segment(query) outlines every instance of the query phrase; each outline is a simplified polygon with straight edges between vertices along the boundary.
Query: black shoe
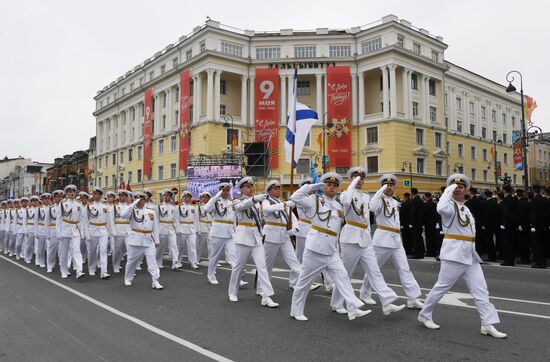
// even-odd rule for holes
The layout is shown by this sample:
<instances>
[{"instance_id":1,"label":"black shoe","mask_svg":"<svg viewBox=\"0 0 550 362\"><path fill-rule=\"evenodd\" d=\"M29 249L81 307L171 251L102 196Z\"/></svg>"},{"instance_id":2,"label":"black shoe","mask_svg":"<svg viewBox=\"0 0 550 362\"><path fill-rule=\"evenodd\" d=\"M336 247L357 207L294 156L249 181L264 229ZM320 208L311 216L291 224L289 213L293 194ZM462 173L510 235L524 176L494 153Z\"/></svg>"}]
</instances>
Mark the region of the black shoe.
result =
<instances>
[{"instance_id":1,"label":"black shoe","mask_svg":"<svg viewBox=\"0 0 550 362\"><path fill-rule=\"evenodd\" d=\"M437 257L436 255L435 260L439 262L440 261L440 257L438 255Z\"/></svg>"}]
</instances>

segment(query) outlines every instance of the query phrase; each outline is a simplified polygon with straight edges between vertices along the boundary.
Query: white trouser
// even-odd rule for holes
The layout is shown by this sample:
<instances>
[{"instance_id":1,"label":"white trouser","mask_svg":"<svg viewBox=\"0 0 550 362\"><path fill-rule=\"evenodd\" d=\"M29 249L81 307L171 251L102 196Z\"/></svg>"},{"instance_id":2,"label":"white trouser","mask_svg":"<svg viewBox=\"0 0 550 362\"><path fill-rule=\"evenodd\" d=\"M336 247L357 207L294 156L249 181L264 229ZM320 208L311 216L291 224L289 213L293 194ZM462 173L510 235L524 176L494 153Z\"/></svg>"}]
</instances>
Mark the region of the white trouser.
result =
<instances>
[{"instance_id":1,"label":"white trouser","mask_svg":"<svg viewBox=\"0 0 550 362\"><path fill-rule=\"evenodd\" d=\"M371 246L365 248L361 247L357 244L341 243L341 256L343 264L348 273L350 279L358 263L360 264L365 274L364 279L371 280L373 287L379 296L382 305L384 306L394 302L397 298L396 294L392 289L388 287L381 273L378 265L373 247ZM335 289L332 294L331 305L334 309L342 307L344 300L338 289ZM363 287L360 292L361 296L365 296Z\"/></svg>"},{"instance_id":2,"label":"white trouser","mask_svg":"<svg viewBox=\"0 0 550 362\"><path fill-rule=\"evenodd\" d=\"M46 263L45 259L46 255L45 246L46 248L46 236L44 235L39 235L35 238L36 242L35 250L36 258L36 265L40 266L44 266Z\"/></svg>"},{"instance_id":3,"label":"white trouser","mask_svg":"<svg viewBox=\"0 0 550 362\"><path fill-rule=\"evenodd\" d=\"M10 235L8 231L2 231L3 250L4 254L7 254L9 250L9 247Z\"/></svg>"},{"instance_id":4,"label":"white trouser","mask_svg":"<svg viewBox=\"0 0 550 362\"><path fill-rule=\"evenodd\" d=\"M208 257L209 253L210 244L209 237L209 233L197 233L196 235L196 239L197 261L200 262L200 260L203 256L205 247L207 250L206 254Z\"/></svg>"},{"instance_id":5,"label":"white trouser","mask_svg":"<svg viewBox=\"0 0 550 362\"><path fill-rule=\"evenodd\" d=\"M114 242L114 248L112 256L112 261L113 269L118 270L116 269L120 269L120 264L124 254L126 250L126 236L113 236Z\"/></svg>"},{"instance_id":6,"label":"white trouser","mask_svg":"<svg viewBox=\"0 0 550 362\"><path fill-rule=\"evenodd\" d=\"M15 253L16 257L23 257L22 252L24 241L25 237L26 239L26 234L21 233L17 233L19 234L16 234L15 247Z\"/></svg>"},{"instance_id":7,"label":"white trouser","mask_svg":"<svg viewBox=\"0 0 550 362\"><path fill-rule=\"evenodd\" d=\"M86 263L87 259L88 251L87 247L87 243L86 238L81 238L80 243L80 248L83 260L83 263Z\"/></svg>"},{"instance_id":8,"label":"white trouser","mask_svg":"<svg viewBox=\"0 0 550 362\"><path fill-rule=\"evenodd\" d=\"M208 275L208 279L212 280L216 278L216 267L221 253L224 247L233 249L230 245L234 245L231 238L222 238L211 236L210 240L211 244L209 256ZM229 256L233 265L235 264L233 259L235 254L235 250L229 251Z\"/></svg>"},{"instance_id":9,"label":"white trouser","mask_svg":"<svg viewBox=\"0 0 550 362\"><path fill-rule=\"evenodd\" d=\"M10 256L11 256L15 255L16 245L17 234L13 233L10 233L9 236L9 248Z\"/></svg>"},{"instance_id":10,"label":"white trouser","mask_svg":"<svg viewBox=\"0 0 550 362\"><path fill-rule=\"evenodd\" d=\"M398 248L390 248L374 246L374 249L379 267L383 267L390 258L392 263L399 273L399 277L408 301L413 301L417 299L421 296L421 290L410 269L404 248L401 246ZM363 284L361 289L362 291L362 295L366 295L370 296L371 292L371 286L368 278L364 278Z\"/></svg>"},{"instance_id":11,"label":"white trouser","mask_svg":"<svg viewBox=\"0 0 550 362\"><path fill-rule=\"evenodd\" d=\"M129 281L133 280L136 268L144 256L146 260L147 264L148 271L152 278L153 283L158 280L160 276L160 272L157 264L156 253L156 248L153 246L137 246L127 245L127 261L125 269L125 280Z\"/></svg>"},{"instance_id":12,"label":"white trouser","mask_svg":"<svg viewBox=\"0 0 550 362\"><path fill-rule=\"evenodd\" d=\"M163 259L164 251L168 245L169 253L174 263L179 258L178 252L176 234L160 234L160 245L156 249L156 258L158 267L163 265Z\"/></svg>"},{"instance_id":13,"label":"white trouser","mask_svg":"<svg viewBox=\"0 0 550 362\"><path fill-rule=\"evenodd\" d=\"M58 254L58 238L54 236L50 236L50 237L46 239L46 248L47 268L52 270L55 266Z\"/></svg>"},{"instance_id":14,"label":"white trouser","mask_svg":"<svg viewBox=\"0 0 550 362\"><path fill-rule=\"evenodd\" d=\"M271 280L272 272L276 257L278 252L280 251L287 265L290 267L291 271L289 278L289 286L294 287L297 281L302 268L301 264L298 260L296 256L295 252L290 241L289 240L284 243L272 243L265 240L264 247L266 259L266 264L270 280Z\"/></svg>"},{"instance_id":15,"label":"white trouser","mask_svg":"<svg viewBox=\"0 0 550 362\"><path fill-rule=\"evenodd\" d=\"M311 285L318 274L325 270L333 278L335 285L335 290L339 290L345 301L348 311L352 311L357 309L364 305L355 295L347 272L340 258L337 253L330 255L325 255L306 249L303 256L302 271L299 277L292 296L291 315L303 315L306 299Z\"/></svg>"},{"instance_id":16,"label":"white trouser","mask_svg":"<svg viewBox=\"0 0 550 362\"><path fill-rule=\"evenodd\" d=\"M78 274L82 272L82 256L80 250L80 239L79 235L74 237L63 237L59 238L59 260L61 275L65 277L68 275L68 270L70 262L69 258L71 258Z\"/></svg>"},{"instance_id":17,"label":"white trouser","mask_svg":"<svg viewBox=\"0 0 550 362\"><path fill-rule=\"evenodd\" d=\"M32 261L34 249L35 239L34 233L27 233L25 237L23 243L22 251L22 255L25 259L26 263L30 263Z\"/></svg>"},{"instance_id":18,"label":"white trouser","mask_svg":"<svg viewBox=\"0 0 550 362\"><path fill-rule=\"evenodd\" d=\"M107 234L102 236L91 236L87 242L88 260L88 267L90 272L95 272L98 265L98 261L97 258L99 249L99 266L101 270L101 274L104 274L108 272L108 238Z\"/></svg>"},{"instance_id":19,"label":"white trouser","mask_svg":"<svg viewBox=\"0 0 550 362\"><path fill-rule=\"evenodd\" d=\"M304 250L305 250L305 245L306 239L307 238L303 237L296 236L296 254L297 260L301 263L302 263ZM333 281L330 275L329 275L325 272L322 273L323 280L325 285L329 285L333 283Z\"/></svg>"},{"instance_id":20,"label":"white trouser","mask_svg":"<svg viewBox=\"0 0 550 362\"><path fill-rule=\"evenodd\" d=\"M184 250L188 251L187 252L188 260L190 264L194 264L198 262L197 260L196 247L196 233L189 234L177 233L177 241L179 257L178 257L177 261L180 262L183 260Z\"/></svg>"},{"instance_id":21,"label":"white trouser","mask_svg":"<svg viewBox=\"0 0 550 362\"><path fill-rule=\"evenodd\" d=\"M115 245L114 238L111 236L109 236L108 239L108 247L111 253L113 253L115 249Z\"/></svg>"},{"instance_id":22,"label":"white trouser","mask_svg":"<svg viewBox=\"0 0 550 362\"><path fill-rule=\"evenodd\" d=\"M268 297L273 295L274 293L269 277L266 265L266 258L263 245L251 246L236 244L235 247L235 260L232 267L232 271L228 291L228 295L237 296L240 281L249 255L251 255L257 271L258 277L258 288L263 298L264 297Z\"/></svg>"},{"instance_id":23,"label":"white trouser","mask_svg":"<svg viewBox=\"0 0 550 362\"><path fill-rule=\"evenodd\" d=\"M2 230L0 230L0 251L3 250L5 250L6 247L4 243L5 237L5 232Z\"/></svg>"},{"instance_id":24,"label":"white trouser","mask_svg":"<svg viewBox=\"0 0 550 362\"><path fill-rule=\"evenodd\" d=\"M479 263L475 262L471 266L453 261L441 260L441 264L437 282L429 293L425 301L424 306L420 312L419 315L428 319L432 319L432 314L435 307L438 302L461 276L466 283L469 291L473 298L477 309L480 316L482 325L492 325L500 322L497 311L494 306L489 300L489 293L482 269Z\"/></svg>"}]
</instances>

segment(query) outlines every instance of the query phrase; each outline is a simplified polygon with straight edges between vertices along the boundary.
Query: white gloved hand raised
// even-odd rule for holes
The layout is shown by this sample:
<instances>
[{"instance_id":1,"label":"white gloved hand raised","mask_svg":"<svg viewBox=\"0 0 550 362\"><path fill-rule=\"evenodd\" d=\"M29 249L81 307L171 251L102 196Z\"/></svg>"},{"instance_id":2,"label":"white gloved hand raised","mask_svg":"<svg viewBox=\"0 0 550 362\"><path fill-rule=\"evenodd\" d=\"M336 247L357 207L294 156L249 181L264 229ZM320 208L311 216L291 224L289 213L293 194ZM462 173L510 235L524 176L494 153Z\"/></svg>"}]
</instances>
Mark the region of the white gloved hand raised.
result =
<instances>
[{"instance_id":1,"label":"white gloved hand raised","mask_svg":"<svg viewBox=\"0 0 550 362\"><path fill-rule=\"evenodd\" d=\"M503 230L505 230L505 226L504 225L500 225L500 229Z\"/></svg>"},{"instance_id":2,"label":"white gloved hand raised","mask_svg":"<svg viewBox=\"0 0 550 362\"><path fill-rule=\"evenodd\" d=\"M347 190L349 191L355 189L358 182L359 182L361 178L360 176L356 176L348 187Z\"/></svg>"},{"instance_id":3,"label":"white gloved hand raised","mask_svg":"<svg viewBox=\"0 0 550 362\"><path fill-rule=\"evenodd\" d=\"M518 229L520 232L524 230L523 229L521 225L517 227L519 228Z\"/></svg>"},{"instance_id":4,"label":"white gloved hand raised","mask_svg":"<svg viewBox=\"0 0 550 362\"><path fill-rule=\"evenodd\" d=\"M292 208L296 207L296 203L294 201L290 200L289 200L284 203L286 207Z\"/></svg>"},{"instance_id":5,"label":"white gloved hand raised","mask_svg":"<svg viewBox=\"0 0 550 362\"><path fill-rule=\"evenodd\" d=\"M220 198L223 192L221 189L220 191L213 197L217 199Z\"/></svg>"},{"instance_id":6,"label":"white gloved hand raised","mask_svg":"<svg viewBox=\"0 0 550 362\"><path fill-rule=\"evenodd\" d=\"M533 227L531 227L530 231L531 229L531 232L536 232L536 229Z\"/></svg>"},{"instance_id":7,"label":"white gloved hand raised","mask_svg":"<svg viewBox=\"0 0 550 362\"><path fill-rule=\"evenodd\" d=\"M256 202L261 202L265 200L268 196L265 194L258 194L253 196L253 201Z\"/></svg>"},{"instance_id":8,"label":"white gloved hand raised","mask_svg":"<svg viewBox=\"0 0 550 362\"><path fill-rule=\"evenodd\" d=\"M310 189L311 191L315 191L323 189L325 184L323 183L318 183L310 185Z\"/></svg>"}]
</instances>

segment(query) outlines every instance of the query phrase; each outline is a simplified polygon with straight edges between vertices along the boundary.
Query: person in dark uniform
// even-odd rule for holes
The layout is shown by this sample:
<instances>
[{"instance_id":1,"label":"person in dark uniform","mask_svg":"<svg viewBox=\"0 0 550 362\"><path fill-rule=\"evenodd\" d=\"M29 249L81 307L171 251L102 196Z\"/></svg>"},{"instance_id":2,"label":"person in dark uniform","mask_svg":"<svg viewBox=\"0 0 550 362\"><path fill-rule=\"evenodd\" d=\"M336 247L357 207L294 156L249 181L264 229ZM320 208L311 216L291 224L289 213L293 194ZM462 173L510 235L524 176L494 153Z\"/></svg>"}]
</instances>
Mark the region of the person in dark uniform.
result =
<instances>
[{"instance_id":1,"label":"person in dark uniform","mask_svg":"<svg viewBox=\"0 0 550 362\"><path fill-rule=\"evenodd\" d=\"M411 229L409 228L410 220L410 209L411 201L409 193L404 193L404 198L400 206L400 224L402 228L402 236L403 244L405 251L408 256L412 254L412 248Z\"/></svg>"},{"instance_id":2,"label":"person in dark uniform","mask_svg":"<svg viewBox=\"0 0 550 362\"><path fill-rule=\"evenodd\" d=\"M482 228L484 231L484 246L487 253L487 258L483 260L485 261L495 262L497 258L495 242L499 229L499 210L497 198L493 197L493 193L489 190L485 191L486 200L483 204L483 219Z\"/></svg>"},{"instance_id":3,"label":"person in dark uniform","mask_svg":"<svg viewBox=\"0 0 550 362\"><path fill-rule=\"evenodd\" d=\"M424 242L422 234L423 221L424 209L424 204L421 199L416 188L411 189L412 198L409 213L410 216L409 225L412 229L411 234L413 250L413 255L415 259L423 259L425 252Z\"/></svg>"},{"instance_id":4,"label":"person in dark uniform","mask_svg":"<svg viewBox=\"0 0 550 362\"><path fill-rule=\"evenodd\" d=\"M497 254L497 259L503 259L503 231L501 228L502 219L503 211L503 203L505 196L504 191L497 191L497 221L495 245Z\"/></svg>"},{"instance_id":5,"label":"person in dark uniform","mask_svg":"<svg viewBox=\"0 0 550 362\"><path fill-rule=\"evenodd\" d=\"M516 232L519 225L518 222L518 200L512 196L512 186L506 183L502 188L504 192L504 199L502 203L502 217L500 227L502 231L503 253L504 261L500 264L503 266L515 266L515 242L517 233Z\"/></svg>"},{"instance_id":6,"label":"person in dark uniform","mask_svg":"<svg viewBox=\"0 0 550 362\"><path fill-rule=\"evenodd\" d=\"M538 185L533 185L534 196L530 206L529 218L530 224L529 232L531 235L533 243L533 248L534 262L532 265L533 268L546 268L545 251L544 247L546 230L549 224L548 220L550 215L549 210L550 202L541 195L541 187Z\"/></svg>"},{"instance_id":7,"label":"person in dark uniform","mask_svg":"<svg viewBox=\"0 0 550 362\"><path fill-rule=\"evenodd\" d=\"M485 254L484 241L484 231L482 227L483 221L483 201L478 195L477 189L471 186L470 193L470 198L465 204L470 210L476 222L475 248L479 255Z\"/></svg>"},{"instance_id":8,"label":"person in dark uniform","mask_svg":"<svg viewBox=\"0 0 550 362\"><path fill-rule=\"evenodd\" d=\"M530 205L529 201L523 189L517 189L516 194L518 202L518 223L519 223L516 242L516 254L520 256L520 264L531 264L530 257L531 253L530 246L530 228L529 211Z\"/></svg>"},{"instance_id":9,"label":"person in dark uniform","mask_svg":"<svg viewBox=\"0 0 550 362\"><path fill-rule=\"evenodd\" d=\"M426 242L426 256L431 257L437 257L437 237L439 230L436 228L438 221L437 205L433 201L431 193L425 193L425 202L424 223Z\"/></svg>"}]
</instances>

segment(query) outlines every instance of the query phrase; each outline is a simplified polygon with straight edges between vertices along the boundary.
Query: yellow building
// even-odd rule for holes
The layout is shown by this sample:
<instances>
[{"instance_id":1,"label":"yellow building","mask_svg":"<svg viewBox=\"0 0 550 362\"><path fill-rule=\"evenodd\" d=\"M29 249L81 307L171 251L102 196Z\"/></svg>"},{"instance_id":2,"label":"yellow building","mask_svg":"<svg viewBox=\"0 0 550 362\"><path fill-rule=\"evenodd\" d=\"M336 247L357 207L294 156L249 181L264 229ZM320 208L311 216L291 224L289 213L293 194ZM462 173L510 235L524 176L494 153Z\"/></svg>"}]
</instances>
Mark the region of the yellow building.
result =
<instances>
[{"instance_id":1,"label":"yellow building","mask_svg":"<svg viewBox=\"0 0 550 362\"><path fill-rule=\"evenodd\" d=\"M316 140L322 131L321 118L327 111L326 67L333 65L349 65L351 70L352 164L366 167L368 174L367 190L378 189L375 181L382 173L391 172L399 177L398 195L409 189L411 176L413 185L421 191L438 191L450 173L461 171L473 179L473 184L481 188L494 188L495 180L491 151L494 140L503 175L510 175L513 184L522 184L521 171L514 171L511 143L512 131L520 128L520 100L518 94L507 95L503 86L445 60L446 45L443 39L391 14L368 26L337 30L322 28L310 31L287 29L272 32L238 31L211 19L101 89L95 97L97 149L91 156L91 183L107 189L129 182L133 189L150 188L156 192L173 187L181 189L187 186L186 172L178 165L180 73L188 68L191 73L191 140L189 156L228 154L231 148L232 130L226 127L232 119L237 138L236 154L242 154L245 143L254 141L254 75L257 68L278 68L281 105L279 109L278 168L271 168L269 177L277 179L288 189L291 171L285 160L284 147L286 100L294 70L298 68L298 100L318 112L320 120L313 128L299 163L296 178L309 176L310 162L318 161L317 171L321 172L321 151ZM152 87L155 102L152 140L152 175L150 179L143 178L143 113L144 91ZM331 170L345 174L347 168L335 167Z\"/></svg>"}]
</instances>

